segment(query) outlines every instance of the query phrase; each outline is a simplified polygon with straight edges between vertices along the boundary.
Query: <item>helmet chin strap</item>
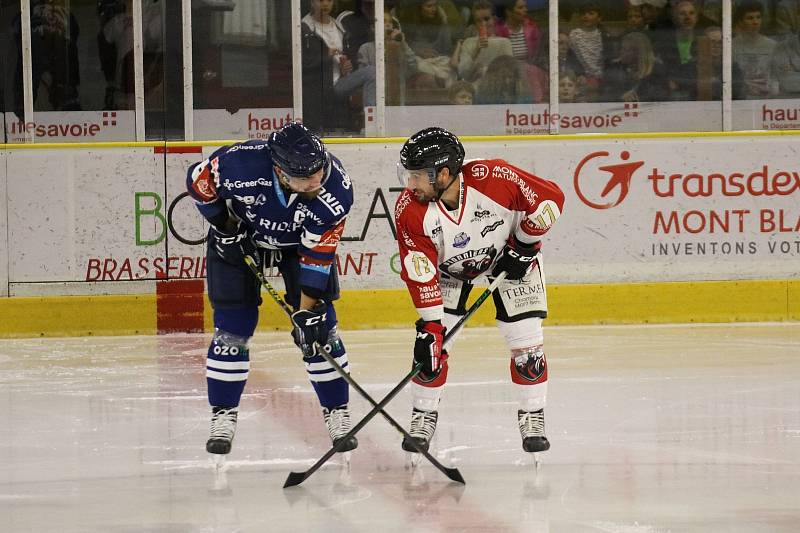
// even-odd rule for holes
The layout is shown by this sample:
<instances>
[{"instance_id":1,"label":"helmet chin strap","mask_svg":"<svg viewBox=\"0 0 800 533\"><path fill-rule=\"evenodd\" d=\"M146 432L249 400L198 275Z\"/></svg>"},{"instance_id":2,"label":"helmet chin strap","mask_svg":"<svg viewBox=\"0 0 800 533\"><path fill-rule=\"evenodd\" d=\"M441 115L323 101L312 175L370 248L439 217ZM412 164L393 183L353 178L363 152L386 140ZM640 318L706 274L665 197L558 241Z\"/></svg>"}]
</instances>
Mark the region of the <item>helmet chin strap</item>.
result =
<instances>
[{"instance_id":1,"label":"helmet chin strap","mask_svg":"<svg viewBox=\"0 0 800 533\"><path fill-rule=\"evenodd\" d=\"M450 181L445 187L441 188L436 183L435 188L437 191L436 200L439 201L444 192L445 192L451 187L458 177L458 174L454 174L456 175L453 175ZM438 178L438 174L437 172L437 176Z\"/></svg>"}]
</instances>

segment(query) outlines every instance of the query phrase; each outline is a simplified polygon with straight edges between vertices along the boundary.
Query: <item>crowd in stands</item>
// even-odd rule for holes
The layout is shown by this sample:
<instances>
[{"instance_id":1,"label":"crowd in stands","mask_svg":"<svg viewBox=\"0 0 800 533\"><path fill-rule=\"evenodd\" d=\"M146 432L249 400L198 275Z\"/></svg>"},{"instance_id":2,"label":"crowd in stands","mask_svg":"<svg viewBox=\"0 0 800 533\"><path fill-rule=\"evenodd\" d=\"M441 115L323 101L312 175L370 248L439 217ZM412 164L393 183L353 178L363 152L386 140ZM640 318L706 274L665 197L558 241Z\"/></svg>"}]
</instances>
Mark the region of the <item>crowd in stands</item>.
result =
<instances>
[{"instance_id":1,"label":"crowd in stands","mask_svg":"<svg viewBox=\"0 0 800 533\"><path fill-rule=\"evenodd\" d=\"M559 93L562 102L617 102L719 100L722 95L722 25L721 2L717 0L561 0L558 41ZM540 103L549 101L549 60L547 48L547 2L536 0L387 0L387 19L391 19L398 49L403 53L392 55L392 43L387 48L387 70L400 59L416 66L403 69L399 80L406 88L389 101L390 105L461 103L467 100L482 104ZM735 0L733 8L732 74L731 87L733 99L794 98L800 90L800 0Z\"/></svg>"}]
</instances>

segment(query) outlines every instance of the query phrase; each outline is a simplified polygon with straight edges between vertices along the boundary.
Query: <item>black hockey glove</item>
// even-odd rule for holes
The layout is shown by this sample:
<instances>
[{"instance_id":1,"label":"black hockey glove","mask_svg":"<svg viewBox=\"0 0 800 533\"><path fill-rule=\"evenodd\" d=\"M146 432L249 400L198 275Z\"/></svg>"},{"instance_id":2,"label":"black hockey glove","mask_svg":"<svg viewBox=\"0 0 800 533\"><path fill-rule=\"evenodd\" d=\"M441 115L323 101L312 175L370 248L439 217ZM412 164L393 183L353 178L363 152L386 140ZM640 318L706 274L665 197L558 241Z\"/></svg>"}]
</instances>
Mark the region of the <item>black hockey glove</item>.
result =
<instances>
[{"instance_id":1,"label":"black hockey glove","mask_svg":"<svg viewBox=\"0 0 800 533\"><path fill-rule=\"evenodd\" d=\"M446 331L446 327L437 321L426 321L419 319L416 323L416 338L414 348L414 360L423 364L421 372L427 376L434 377L441 369L446 357L443 352L443 342Z\"/></svg>"},{"instance_id":2,"label":"black hockey glove","mask_svg":"<svg viewBox=\"0 0 800 533\"><path fill-rule=\"evenodd\" d=\"M310 357L317 354L317 342L320 347L324 347L327 343L331 327L327 322L327 303L323 300L319 300L311 310L301 310L294 312L291 316L291 320L293 325L293 329L291 333L295 343L300 349L304 357Z\"/></svg>"},{"instance_id":3,"label":"black hockey glove","mask_svg":"<svg viewBox=\"0 0 800 533\"><path fill-rule=\"evenodd\" d=\"M505 271L507 274L506 279L511 280L518 280L523 278L529 271L534 264L535 258L541 248L541 242L534 243L533 245L526 245L520 242L512 235L509 241L502 251L492 271L492 276L496 276Z\"/></svg>"},{"instance_id":4,"label":"black hockey glove","mask_svg":"<svg viewBox=\"0 0 800 533\"><path fill-rule=\"evenodd\" d=\"M209 234L212 246L220 257L229 264L236 265L242 265L246 256L251 257L257 267L260 267L260 255L255 244L244 227L240 225L235 232L230 234L224 233L212 225Z\"/></svg>"}]
</instances>

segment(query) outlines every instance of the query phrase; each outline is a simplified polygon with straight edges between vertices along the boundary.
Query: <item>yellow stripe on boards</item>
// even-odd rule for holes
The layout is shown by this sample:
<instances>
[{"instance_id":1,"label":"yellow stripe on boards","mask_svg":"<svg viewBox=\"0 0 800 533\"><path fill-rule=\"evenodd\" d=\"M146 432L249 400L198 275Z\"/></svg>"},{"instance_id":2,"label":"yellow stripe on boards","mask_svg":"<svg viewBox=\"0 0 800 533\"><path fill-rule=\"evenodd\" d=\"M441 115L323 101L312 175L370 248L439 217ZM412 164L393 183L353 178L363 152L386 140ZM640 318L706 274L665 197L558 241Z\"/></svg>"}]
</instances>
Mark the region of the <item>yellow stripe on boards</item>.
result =
<instances>
[{"instance_id":1,"label":"yellow stripe on boards","mask_svg":"<svg viewBox=\"0 0 800 533\"><path fill-rule=\"evenodd\" d=\"M526 135L484 135L467 135L458 137L464 142L497 142L502 143L540 141L596 141L640 139L703 138L775 137L800 135L800 130L750 130L723 132L719 131L701 132L642 132L620 133L593 133ZM113 148L184 147L190 146L217 147L243 141L247 139L229 139L223 140L189 141L149 141L145 142L123 141L84 143L24 143L0 144L0 150ZM407 137L377 137L351 138L323 138L325 144L403 144Z\"/></svg>"},{"instance_id":2,"label":"yellow stripe on boards","mask_svg":"<svg viewBox=\"0 0 800 533\"><path fill-rule=\"evenodd\" d=\"M800 321L800 280L742 280L730 281L555 285L548 287L549 315L546 325L623 324L727 322ZM18 297L0 298L0 337L76 336L152 334L156 333L156 295L115 295L104 296ZM417 316L405 289L344 290L341 299L335 302L341 330L411 327ZM289 319L265 292L260 312L259 331L289 330ZM494 326L494 305L488 300L468 323L473 326ZM213 312L206 297L204 322L207 333L213 330ZM470 303L480 294L482 287L475 287Z\"/></svg>"}]
</instances>

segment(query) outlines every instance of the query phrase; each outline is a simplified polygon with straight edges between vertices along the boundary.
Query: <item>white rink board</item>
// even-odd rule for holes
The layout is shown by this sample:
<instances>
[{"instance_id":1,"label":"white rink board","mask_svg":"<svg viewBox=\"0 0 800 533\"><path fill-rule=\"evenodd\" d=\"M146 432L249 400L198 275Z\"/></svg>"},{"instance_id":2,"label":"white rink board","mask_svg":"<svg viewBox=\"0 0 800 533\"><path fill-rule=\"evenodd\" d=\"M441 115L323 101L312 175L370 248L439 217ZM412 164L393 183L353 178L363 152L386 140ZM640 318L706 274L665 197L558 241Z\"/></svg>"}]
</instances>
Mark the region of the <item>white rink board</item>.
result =
<instances>
[{"instance_id":1,"label":"white rink board","mask_svg":"<svg viewBox=\"0 0 800 533\"><path fill-rule=\"evenodd\" d=\"M557 182L566 193L565 213L546 238L545 253L550 283L650 282L692 280L778 279L796 276L800 247L797 228L800 211L796 136L688 138L485 141L466 143L467 158L501 158ZM181 244L164 226L169 205L183 190L186 166L215 150L205 146L202 153L157 154L152 148L9 150L8 175L19 176L8 185L11 267L8 274L12 288L33 282L63 282L72 283L154 280L157 270L172 277L203 276L205 246ZM340 251L339 268L343 288L399 288L392 211L397 195L396 165L400 142L329 144L329 149L342 160L355 185L355 206L348 221ZM185 238L201 239L206 227L186 198L173 209L173 229ZM615 173L629 189L620 202L623 183L618 183L601 195ZM700 187L708 188L710 182L713 191L707 196L692 196ZM136 192L141 195L138 217L135 211ZM588 204L617 204L601 210ZM672 175L690 176L683 187L683 178L666 179ZM131 283L131 292L137 292L140 284ZM749 182L750 191L735 184ZM623 172L627 163L633 165L632 172ZM41 289L26 287L25 294Z\"/></svg>"},{"instance_id":2,"label":"white rink board","mask_svg":"<svg viewBox=\"0 0 800 533\"><path fill-rule=\"evenodd\" d=\"M6 161L7 157L5 151L0 150L0 297L8 295L8 223L7 180Z\"/></svg>"}]
</instances>

